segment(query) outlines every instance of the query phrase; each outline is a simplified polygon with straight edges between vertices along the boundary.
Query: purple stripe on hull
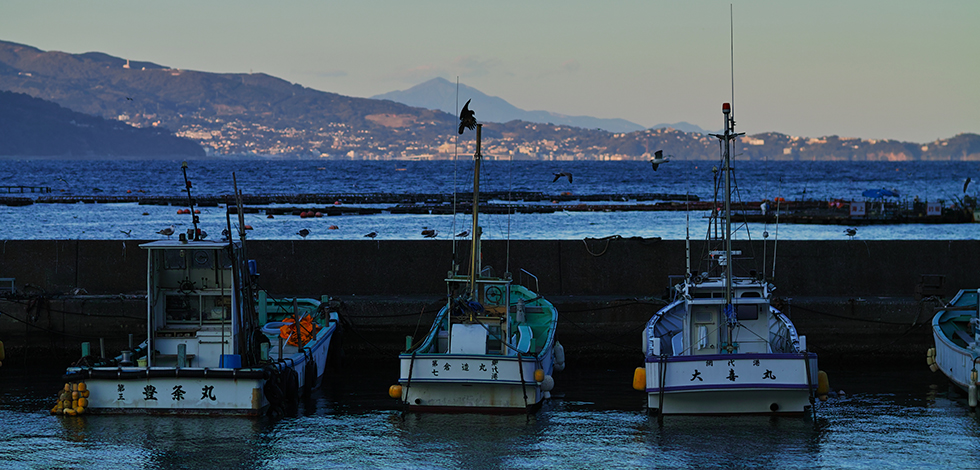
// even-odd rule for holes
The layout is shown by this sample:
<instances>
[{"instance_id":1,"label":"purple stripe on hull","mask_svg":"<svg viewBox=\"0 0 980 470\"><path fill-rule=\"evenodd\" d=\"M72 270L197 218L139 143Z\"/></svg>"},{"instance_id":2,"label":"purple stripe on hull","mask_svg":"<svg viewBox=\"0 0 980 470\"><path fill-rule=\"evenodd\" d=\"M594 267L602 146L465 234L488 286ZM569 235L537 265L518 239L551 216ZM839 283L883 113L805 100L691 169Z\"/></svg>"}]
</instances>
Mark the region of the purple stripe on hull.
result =
<instances>
[{"instance_id":1,"label":"purple stripe on hull","mask_svg":"<svg viewBox=\"0 0 980 470\"><path fill-rule=\"evenodd\" d=\"M802 353L792 354L788 354L782 353L778 354L762 353L747 353L745 354L718 354L690 356L668 356L665 361L669 363L676 362L701 362L709 360L716 361L721 361L735 359L791 359L802 360ZM661 362L661 356L646 356L646 362L653 363L657 363ZM817 355L814 353L808 353L809 359L816 359Z\"/></svg>"}]
</instances>

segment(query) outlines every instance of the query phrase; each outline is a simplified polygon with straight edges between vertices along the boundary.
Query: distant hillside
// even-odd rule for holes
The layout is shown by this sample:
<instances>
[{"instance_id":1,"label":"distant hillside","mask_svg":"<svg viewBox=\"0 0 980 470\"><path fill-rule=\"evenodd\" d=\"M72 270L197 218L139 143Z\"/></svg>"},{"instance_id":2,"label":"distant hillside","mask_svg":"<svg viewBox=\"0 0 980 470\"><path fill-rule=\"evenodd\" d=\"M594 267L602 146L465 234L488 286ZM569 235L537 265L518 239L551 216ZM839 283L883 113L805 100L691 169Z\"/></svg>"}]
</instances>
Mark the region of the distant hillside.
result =
<instances>
[{"instance_id":1,"label":"distant hillside","mask_svg":"<svg viewBox=\"0 0 980 470\"><path fill-rule=\"evenodd\" d=\"M546 111L527 111L516 107L501 98L487 95L474 88L460 83L459 90L460 109L467 99L472 99L472 106L480 110L478 118L485 122L503 123L515 120L537 123L573 126L586 129L601 129L606 131L619 133L643 130L644 126L622 119L608 119L585 116L568 116ZM442 78L434 78L406 90L390 92L370 97L374 99L389 100L416 107L441 110L456 115L456 84Z\"/></svg>"},{"instance_id":2,"label":"distant hillside","mask_svg":"<svg viewBox=\"0 0 980 470\"><path fill-rule=\"evenodd\" d=\"M206 153L197 143L189 139L177 137L165 129L154 128L140 129L118 121L112 121L72 111L56 104L23 94L0 91L0 156L115 156L148 157L174 156L181 157L202 157Z\"/></svg>"},{"instance_id":3,"label":"distant hillside","mask_svg":"<svg viewBox=\"0 0 980 470\"><path fill-rule=\"evenodd\" d=\"M677 123L671 124L658 124L650 128L653 129L664 129L671 128L685 132L693 133L706 134L713 132L721 133L723 131L709 131L702 128L696 125L686 122L682 121Z\"/></svg>"},{"instance_id":4,"label":"distant hillside","mask_svg":"<svg viewBox=\"0 0 980 470\"><path fill-rule=\"evenodd\" d=\"M222 74L174 69L152 63L114 57L100 52L77 54L42 51L30 46L0 41L0 89L50 101L71 110L107 120L105 131L115 129L139 135L174 133L198 143L211 155L243 155L294 158L409 160L447 159L470 152L474 133L458 136L454 85L445 80L432 82L428 88L439 109L415 107L389 100L355 98L308 88L265 74ZM478 121L485 123L482 153L485 157L542 160L641 160L660 149L678 160L717 159L717 141L698 128L681 122L656 129L615 132L602 130L609 122L588 121L572 124L549 112L540 119L526 116L519 121L498 112L512 107L500 98L490 97L466 86L459 97L472 99ZM965 134L924 144L883 140L846 139L833 136L814 138L765 133L742 137L738 153L751 160L980 160L980 134ZM51 156L77 152L53 147L59 137L72 138L83 118L65 119L62 109L40 108L34 118L10 118L5 127L7 145L35 146ZM119 155L135 152L97 144L102 138L75 143L79 151L94 155ZM74 127L56 128L75 121Z\"/></svg>"}]
</instances>

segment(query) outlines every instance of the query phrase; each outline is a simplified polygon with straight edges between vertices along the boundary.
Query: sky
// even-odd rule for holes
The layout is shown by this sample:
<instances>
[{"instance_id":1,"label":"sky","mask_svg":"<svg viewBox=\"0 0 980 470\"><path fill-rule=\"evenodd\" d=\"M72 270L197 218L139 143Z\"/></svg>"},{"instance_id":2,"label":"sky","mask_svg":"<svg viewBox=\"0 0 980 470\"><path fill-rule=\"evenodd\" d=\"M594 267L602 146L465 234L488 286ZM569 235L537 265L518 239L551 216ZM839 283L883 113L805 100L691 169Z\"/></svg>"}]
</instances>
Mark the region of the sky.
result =
<instances>
[{"instance_id":1,"label":"sky","mask_svg":"<svg viewBox=\"0 0 980 470\"><path fill-rule=\"evenodd\" d=\"M421 0L307 1L201 0L133 1L4 0L0 5L0 39L67 53L96 52L188 70L228 73L261 72L318 90L362 98L408 88L435 77L460 82L526 110L544 110L563 114L626 119L644 126L685 121L713 131L722 127L721 104L731 100L740 133L776 132L805 137L837 136L925 143L967 132L980 134L980 0L953 0L930 2L902 0L756 1L580 1L433 1Z\"/></svg>"}]
</instances>

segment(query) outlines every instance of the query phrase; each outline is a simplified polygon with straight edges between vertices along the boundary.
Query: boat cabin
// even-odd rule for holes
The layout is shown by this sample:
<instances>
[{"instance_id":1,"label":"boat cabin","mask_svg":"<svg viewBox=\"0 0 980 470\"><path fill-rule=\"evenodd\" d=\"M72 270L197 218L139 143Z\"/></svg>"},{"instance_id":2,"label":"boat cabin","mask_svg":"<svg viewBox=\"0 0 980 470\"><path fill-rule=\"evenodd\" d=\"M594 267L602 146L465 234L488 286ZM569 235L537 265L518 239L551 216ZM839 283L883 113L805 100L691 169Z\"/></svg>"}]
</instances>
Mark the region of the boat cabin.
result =
<instances>
[{"instance_id":1,"label":"boat cabin","mask_svg":"<svg viewBox=\"0 0 980 470\"><path fill-rule=\"evenodd\" d=\"M193 367L197 368L240 367L241 361L236 340L239 327L237 317L231 313L238 311L241 297L236 293L232 257L239 243L207 241L178 241L162 240L141 245L148 253L148 354L148 367Z\"/></svg>"}]
</instances>

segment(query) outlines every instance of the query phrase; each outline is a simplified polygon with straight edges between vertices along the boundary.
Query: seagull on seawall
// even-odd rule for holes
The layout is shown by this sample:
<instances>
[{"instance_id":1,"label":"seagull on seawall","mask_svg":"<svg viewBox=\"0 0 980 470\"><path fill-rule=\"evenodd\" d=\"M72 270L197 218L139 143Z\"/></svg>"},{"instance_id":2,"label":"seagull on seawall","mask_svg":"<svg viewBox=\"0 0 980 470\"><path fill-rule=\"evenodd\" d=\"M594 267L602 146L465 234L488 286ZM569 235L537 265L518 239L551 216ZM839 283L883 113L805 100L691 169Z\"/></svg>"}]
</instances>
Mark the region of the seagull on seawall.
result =
<instances>
[{"instance_id":1,"label":"seagull on seawall","mask_svg":"<svg viewBox=\"0 0 980 470\"><path fill-rule=\"evenodd\" d=\"M654 158L650 160L653 170L657 171L660 164L666 163L670 161L669 158L663 156L663 150L656 150Z\"/></svg>"},{"instance_id":2,"label":"seagull on seawall","mask_svg":"<svg viewBox=\"0 0 980 470\"><path fill-rule=\"evenodd\" d=\"M375 231L373 231L369 233L364 235L364 237L372 238L372 239L377 237L378 235L379 234Z\"/></svg>"},{"instance_id":3,"label":"seagull on seawall","mask_svg":"<svg viewBox=\"0 0 980 470\"><path fill-rule=\"evenodd\" d=\"M565 171L557 173L553 173L554 175L553 183L556 182L563 177L567 177L567 178L570 184L573 180L573 176L571 172L563 172Z\"/></svg>"},{"instance_id":4,"label":"seagull on seawall","mask_svg":"<svg viewBox=\"0 0 980 470\"><path fill-rule=\"evenodd\" d=\"M310 232L308 229L304 228L297 232L297 234L304 238L310 234Z\"/></svg>"},{"instance_id":5,"label":"seagull on seawall","mask_svg":"<svg viewBox=\"0 0 980 470\"><path fill-rule=\"evenodd\" d=\"M856 228L846 228L844 232L846 235L852 238L855 236L857 231Z\"/></svg>"},{"instance_id":6,"label":"seagull on seawall","mask_svg":"<svg viewBox=\"0 0 980 470\"><path fill-rule=\"evenodd\" d=\"M157 232L156 233L167 236L169 240L174 233L176 228L173 224L169 227L161 230Z\"/></svg>"},{"instance_id":7,"label":"seagull on seawall","mask_svg":"<svg viewBox=\"0 0 980 470\"><path fill-rule=\"evenodd\" d=\"M467 108L471 100L467 100L462 109L459 116L460 122L458 131L461 136L466 128L471 130L475 129L477 122L475 118L475 112Z\"/></svg>"}]
</instances>

